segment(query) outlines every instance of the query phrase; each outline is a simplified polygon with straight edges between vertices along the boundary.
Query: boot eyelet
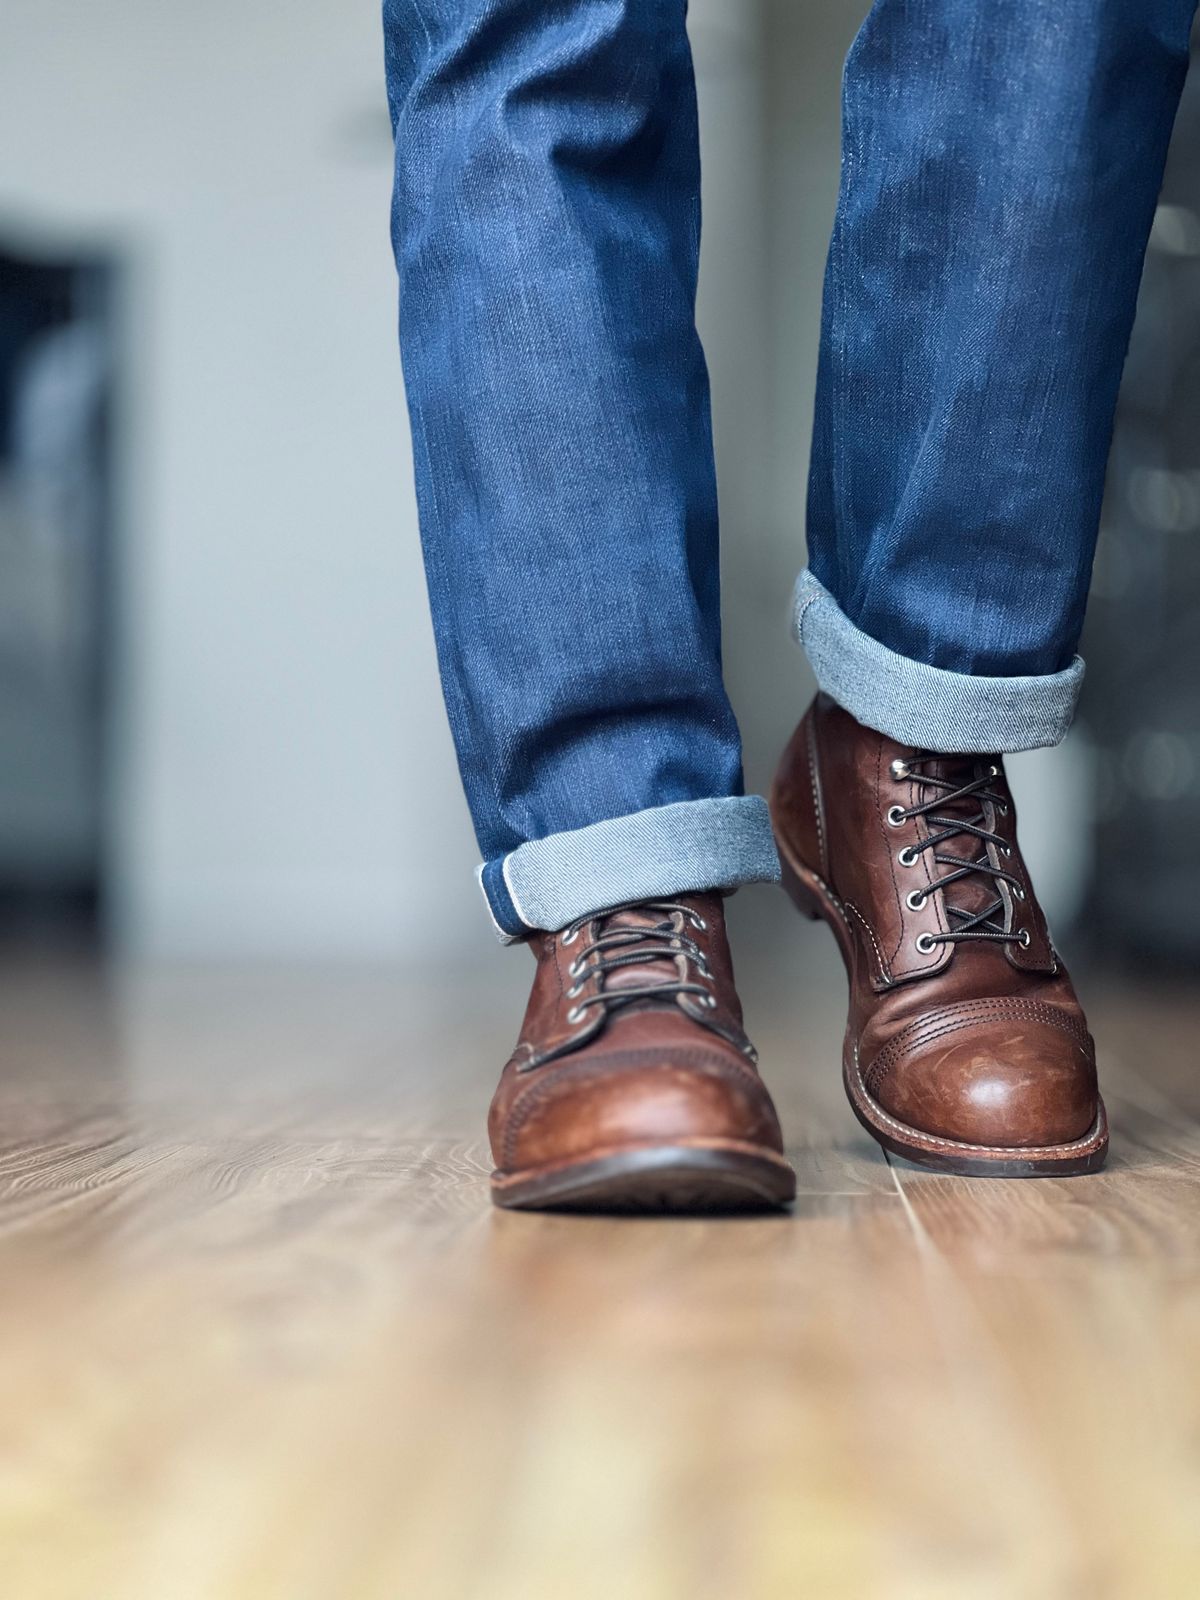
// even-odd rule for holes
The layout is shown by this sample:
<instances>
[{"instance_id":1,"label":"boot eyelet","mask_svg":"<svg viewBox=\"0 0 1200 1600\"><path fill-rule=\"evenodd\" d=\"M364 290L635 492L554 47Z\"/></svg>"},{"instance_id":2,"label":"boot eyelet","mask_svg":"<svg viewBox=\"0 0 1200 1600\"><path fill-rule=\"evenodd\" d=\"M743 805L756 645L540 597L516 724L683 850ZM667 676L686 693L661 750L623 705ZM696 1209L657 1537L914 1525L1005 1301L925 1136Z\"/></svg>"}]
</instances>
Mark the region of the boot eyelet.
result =
<instances>
[{"instance_id":1,"label":"boot eyelet","mask_svg":"<svg viewBox=\"0 0 1200 1600\"><path fill-rule=\"evenodd\" d=\"M1019 884L1011 885L1012 892L1016 899L1023 902L1026 898L1025 890Z\"/></svg>"},{"instance_id":2,"label":"boot eyelet","mask_svg":"<svg viewBox=\"0 0 1200 1600\"><path fill-rule=\"evenodd\" d=\"M1022 928L1018 936L1018 943L1022 949L1028 949L1031 943L1031 935L1028 928Z\"/></svg>"},{"instance_id":3,"label":"boot eyelet","mask_svg":"<svg viewBox=\"0 0 1200 1600\"><path fill-rule=\"evenodd\" d=\"M1008 845L1001 845L1001 853L1007 858L1011 858L1012 854L1012 847Z\"/></svg>"},{"instance_id":4,"label":"boot eyelet","mask_svg":"<svg viewBox=\"0 0 1200 1600\"><path fill-rule=\"evenodd\" d=\"M707 931L708 923L702 916L695 916L692 920L693 928L698 931Z\"/></svg>"},{"instance_id":5,"label":"boot eyelet","mask_svg":"<svg viewBox=\"0 0 1200 1600\"><path fill-rule=\"evenodd\" d=\"M898 782L911 777L911 770L908 764L901 759L895 759L890 764L890 774L893 780Z\"/></svg>"},{"instance_id":6,"label":"boot eyelet","mask_svg":"<svg viewBox=\"0 0 1200 1600\"><path fill-rule=\"evenodd\" d=\"M887 810L886 817L888 825L894 828L902 826L906 820L906 815L904 809L898 805L894 805Z\"/></svg>"},{"instance_id":7,"label":"boot eyelet","mask_svg":"<svg viewBox=\"0 0 1200 1600\"><path fill-rule=\"evenodd\" d=\"M933 936L926 931L917 937L915 941L915 948L921 955L928 955L933 953L936 947L936 942Z\"/></svg>"},{"instance_id":8,"label":"boot eyelet","mask_svg":"<svg viewBox=\"0 0 1200 1600\"><path fill-rule=\"evenodd\" d=\"M898 864L902 867L906 868L910 868L916 865L918 857L915 851L914 847L908 846L903 848L898 852L897 857Z\"/></svg>"},{"instance_id":9,"label":"boot eyelet","mask_svg":"<svg viewBox=\"0 0 1200 1600\"><path fill-rule=\"evenodd\" d=\"M916 888L906 896L906 904L913 912L920 911L925 906L927 898L926 892Z\"/></svg>"},{"instance_id":10,"label":"boot eyelet","mask_svg":"<svg viewBox=\"0 0 1200 1600\"><path fill-rule=\"evenodd\" d=\"M578 935L579 929L575 928L563 934L561 938L561 943L563 947L567 947L573 944Z\"/></svg>"},{"instance_id":11,"label":"boot eyelet","mask_svg":"<svg viewBox=\"0 0 1200 1600\"><path fill-rule=\"evenodd\" d=\"M576 1025L584 1020L585 1014L583 1007L576 1006L571 1008L566 1015L567 1022L572 1025Z\"/></svg>"},{"instance_id":12,"label":"boot eyelet","mask_svg":"<svg viewBox=\"0 0 1200 1600\"><path fill-rule=\"evenodd\" d=\"M572 999L577 998L583 991L583 983L577 983L566 990L566 997Z\"/></svg>"},{"instance_id":13,"label":"boot eyelet","mask_svg":"<svg viewBox=\"0 0 1200 1600\"><path fill-rule=\"evenodd\" d=\"M988 775L990 777L998 777L1000 774L1000 769L997 765L993 764L989 766Z\"/></svg>"},{"instance_id":14,"label":"boot eyelet","mask_svg":"<svg viewBox=\"0 0 1200 1600\"><path fill-rule=\"evenodd\" d=\"M708 995L699 996L700 1003L708 1009L715 1009L717 1005L715 997Z\"/></svg>"}]
</instances>

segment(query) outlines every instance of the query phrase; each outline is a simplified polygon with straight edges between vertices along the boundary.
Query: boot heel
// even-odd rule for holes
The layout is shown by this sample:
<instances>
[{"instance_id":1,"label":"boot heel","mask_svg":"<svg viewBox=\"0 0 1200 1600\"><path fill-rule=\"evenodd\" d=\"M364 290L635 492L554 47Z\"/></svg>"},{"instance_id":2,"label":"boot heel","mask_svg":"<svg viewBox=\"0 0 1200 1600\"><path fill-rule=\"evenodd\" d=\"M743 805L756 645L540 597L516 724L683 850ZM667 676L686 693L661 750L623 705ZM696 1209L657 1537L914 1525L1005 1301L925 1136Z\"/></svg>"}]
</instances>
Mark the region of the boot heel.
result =
<instances>
[{"instance_id":1,"label":"boot heel","mask_svg":"<svg viewBox=\"0 0 1200 1600\"><path fill-rule=\"evenodd\" d=\"M821 919L823 914L821 904L816 895L793 868L785 856L781 854L781 873L783 887L799 912L809 920L816 921Z\"/></svg>"}]
</instances>

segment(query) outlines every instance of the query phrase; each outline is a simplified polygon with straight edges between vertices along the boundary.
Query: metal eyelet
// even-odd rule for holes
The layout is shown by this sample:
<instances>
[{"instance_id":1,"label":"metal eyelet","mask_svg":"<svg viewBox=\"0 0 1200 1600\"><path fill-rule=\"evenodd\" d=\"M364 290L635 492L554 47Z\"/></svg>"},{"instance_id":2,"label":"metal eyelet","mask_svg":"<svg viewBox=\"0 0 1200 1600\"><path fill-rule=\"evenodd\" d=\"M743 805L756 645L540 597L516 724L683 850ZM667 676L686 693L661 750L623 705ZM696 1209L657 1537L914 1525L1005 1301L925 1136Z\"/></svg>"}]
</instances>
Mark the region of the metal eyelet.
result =
<instances>
[{"instance_id":1,"label":"metal eyelet","mask_svg":"<svg viewBox=\"0 0 1200 1600\"><path fill-rule=\"evenodd\" d=\"M708 995L703 995L699 997L700 1003L709 1009L715 1009L717 1005L715 997Z\"/></svg>"},{"instance_id":2,"label":"metal eyelet","mask_svg":"<svg viewBox=\"0 0 1200 1600\"><path fill-rule=\"evenodd\" d=\"M1007 858L1011 858L1012 854L1012 847L1008 845L1002 845L1000 848L1003 855Z\"/></svg>"},{"instance_id":3,"label":"metal eyelet","mask_svg":"<svg viewBox=\"0 0 1200 1600\"><path fill-rule=\"evenodd\" d=\"M561 943L563 947L567 947L573 944L578 935L579 929L575 928L562 936Z\"/></svg>"},{"instance_id":4,"label":"metal eyelet","mask_svg":"<svg viewBox=\"0 0 1200 1600\"><path fill-rule=\"evenodd\" d=\"M1016 899L1023 902L1027 898L1024 890L1018 883L1010 886L1012 892Z\"/></svg>"},{"instance_id":5,"label":"metal eyelet","mask_svg":"<svg viewBox=\"0 0 1200 1600\"><path fill-rule=\"evenodd\" d=\"M902 781L911 776L911 770L908 764L901 759L897 758L890 763L889 771L893 780Z\"/></svg>"},{"instance_id":6,"label":"metal eyelet","mask_svg":"<svg viewBox=\"0 0 1200 1600\"><path fill-rule=\"evenodd\" d=\"M919 889L915 889L906 896L906 904L911 911L920 911L924 906L927 899L927 895L925 891Z\"/></svg>"},{"instance_id":7,"label":"metal eyelet","mask_svg":"<svg viewBox=\"0 0 1200 1600\"><path fill-rule=\"evenodd\" d=\"M989 765L988 777L998 777L1000 774L1000 768L996 765Z\"/></svg>"},{"instance_id":8,"label":"metal eyelet","mask_svg":"<svg viewBox=\"0 0 1200 1600\"><path fill-rule=\"evenodd\" d=\"M570 1009L567 1013L566 1018L567 1022L573 1025L577 1025L584 1020L585 1013L583 1008L577 1006Z\"/></svg>"},{"instance_id":9,"label":"metal eyelet","mask_svg":"<svg viewBox=\"0 0 1200 1600\"><path fill-rule=\"evenodd\" d=\"M926 932L919 935L915 941L915 948L920 954L925 955L932 954L936 947L936 941L932 935Z\"/></svg>"},{"instance_id":10,"label":"metal eyelet","mask_svg":"<svg viewBox=\"0 0 1200 1600\"><path fill-rule=\"evenodd\" d=\"M1031 935L1028 928L1022 928L1018 936L1018 942L1021 948L1026 949L1031 945Z\"/></svg>"},{"instance_id":11,"label":"metal eyelet","mask_svg":"<svg viewBox=\"0 0 1200 1600\"><path fill-rule=\"evenodd\" d=\"M578 997L583 991L584 985L581 983L576 983L566 990L566 997L573 999Z\"/></svg>"},{"instance_id":12,"label":"metal eyelet","mask_svg":"<svg viewBox=\"0 0 1200 1600\"><path fill-rule=\"evenodd\" d=\"M914 847L906 846L901 849L897 855L897 860L899 865L905 868L910 868L916 865L918 858Z\"/></svg>"},{"instance_id":13,"label":"metal eyelet","mask_svg":"<svg viewBox=\"0 0 1200 1600\"><path fill-rule=\"evenodd\" d=\"M902 826L907 819L904 808L898 805L894 805L887 810L886 817L888 825L895 828Z\"/></svg>"},{"instance_id":14,"label":"metal eyelet","mask_svg":"<svg viewBox=\"0 0 1200 1600\"><path fill-rule=\"evenodd\" d=\"M698 931L707 931L708 925L705 919L701 916L694 916L692 923L694 929Z\"/></svg>"}]
</instances>

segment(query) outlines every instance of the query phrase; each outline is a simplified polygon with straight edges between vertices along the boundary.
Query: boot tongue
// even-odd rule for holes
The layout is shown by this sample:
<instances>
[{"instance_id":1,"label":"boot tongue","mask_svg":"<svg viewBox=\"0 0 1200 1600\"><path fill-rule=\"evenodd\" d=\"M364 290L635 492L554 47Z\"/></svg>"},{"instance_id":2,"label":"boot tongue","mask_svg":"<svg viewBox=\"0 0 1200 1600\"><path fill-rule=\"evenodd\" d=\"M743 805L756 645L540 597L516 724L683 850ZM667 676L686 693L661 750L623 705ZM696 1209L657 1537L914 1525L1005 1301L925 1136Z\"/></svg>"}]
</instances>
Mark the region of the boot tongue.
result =
<instances>
[{"instance_id":1,"label":"boot tongue","mask_svg":"<svg viewBox=\"0 0 1200 1600\"><path fill-rule=\"evenodd\" d=\"M932 786L924 790L923 799L935 802L926 818L926 825L932 834L946 832L946 825L936 822L934 818L944 818L948 824L960 821L986 827L983 817L984 805L978 793L951 799L951 791L934 790ZM986 756L936 756L924 759L919 770L958 789L987 773L994 759ZM994 878L982 872L973 872L948 886L945 892L945 901L975 916L998 899ZM931 876L939 878L954 871L950 858L969 864L983 858L987 852L987 844L970 833L959 833L938 843L937 852L944 862L930 861ZM962 920L951 915L949 921L951 932Z\"/></svg>"},{"instance_id":2,"label":"boot tongue","mask_svg":"<svg viewBox=\"0 0 1200 1600\"><path fill-rule=\"evenodd\" d=\"M639 959L608 973L605 980L605 989L611 992L627 988L644 988L659 982L668 983L678 981L681 973L673 955L650 960ZM615 912L597 920L597 936L605 938L622 930L652 930L662 928L676 920L666 912L639 906ZM611 961L623 955L633 956L656 949L665 950L675 935L668 927L664 931L618 943L615 938L605 949L604 960Z\"/></svg>"}]
</instances>

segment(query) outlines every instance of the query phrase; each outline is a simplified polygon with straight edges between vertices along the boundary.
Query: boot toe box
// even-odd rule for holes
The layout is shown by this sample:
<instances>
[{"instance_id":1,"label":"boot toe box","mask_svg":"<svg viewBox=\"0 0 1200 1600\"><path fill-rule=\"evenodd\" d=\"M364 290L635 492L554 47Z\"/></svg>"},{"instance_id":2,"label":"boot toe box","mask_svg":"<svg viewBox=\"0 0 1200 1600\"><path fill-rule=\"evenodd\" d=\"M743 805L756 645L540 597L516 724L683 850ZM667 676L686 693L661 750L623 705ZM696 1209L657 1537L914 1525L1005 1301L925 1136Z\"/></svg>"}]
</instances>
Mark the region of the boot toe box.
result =
<instances>
[{"instance_id":1,"label":"boot toe box","mask_svg":"<svg viewBox=\"0 0 1200 1600\"><path fill-rule=\"evenodd\" d=\"M578 1058L530 1075L530 1083L513 1101L494 1152L499 1168L507 1171L570 1161L628 1148L714 1141L755 1145L780 1154L783 1144L776 1112L764 1084L750 1065L723 1051L698 1049L687 1053L634 1050Z\"/></svg>"},{"instance_id":2,"label":"boot toe box","mask_svg":"<svg viewBox=\"0 0 1200 1600\"><path fill-rule=\"evenodd\" d=\"M1097 1079L1090 1039L1067 1013L1061 1020L1044 1015L1017 1015L924 1033L897 1050L884 1052L867 1075L866 1088L887 1113L906 1125L937 1137L986 1147L1029 1148L1073 1142L1086 1136L1100 1112Z\"/></svg>"}]
</instances>

